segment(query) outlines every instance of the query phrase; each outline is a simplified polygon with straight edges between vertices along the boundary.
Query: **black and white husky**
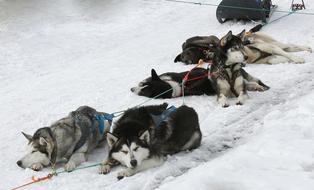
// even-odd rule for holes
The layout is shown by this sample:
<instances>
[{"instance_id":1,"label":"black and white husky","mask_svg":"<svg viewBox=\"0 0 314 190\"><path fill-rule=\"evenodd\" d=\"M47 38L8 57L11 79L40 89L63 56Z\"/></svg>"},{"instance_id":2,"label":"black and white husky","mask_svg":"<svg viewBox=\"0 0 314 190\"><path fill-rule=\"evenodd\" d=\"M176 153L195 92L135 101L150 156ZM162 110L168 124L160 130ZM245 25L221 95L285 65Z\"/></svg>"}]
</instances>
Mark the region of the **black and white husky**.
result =
<instances>
[{"instance_id":1,"label":"black and white husky","mask_svg":"<svg viewBox=\"0 0 314 190\"><path fill-rule=\"evenodd\" d=\"M182 87L181 87L183 79L189 71L179 73L171 72L165 73L158 76L155 70L153 68L151 71L151 77L147 78L138 84L139 86L131 88L131 91L138 95L143 96L149 97L151 98L160 95L156 98L171 98L178 97L182 96ZM189 74L188 78L192 80L188 81L184 83L184 96L198 95L202 95L204 94L208 95L212 95L216 94L215 90L213 89L212 85L208 79L208 70L201 68L194 68ZM194 81L193 79L198 79Z\"/></svg>"},{"instance_id":2,"label":"black and white husky","mask_svg":"<svg viewBox=\"0 0 314 190\"><path fill-rule=\"evenodd\" d=\"M53 165L58 161L64 158L69 159L65 165L65 171L71 171L77 167L80 163L85 162L87 158L87 154L103 141L105 140L105 134L110 128L112 118L108 117L105 120L106 113L98 112L92 108L87 106L83 106L72 112L66 117L57 121L49 127L44 127L37 130L33 136L22 133L28 140L29 152L21 159L17 161L17 165L23 168L30 168L37 171L47 166Z\"/></svg>"},{"instance_id":3,"label":"black and white husky","mask_svg":"<svg viewBox=\"0 0 314 190\"><path fill-rule=\"evenodd\" d=\"M131 88L131 91L138 95L142 96L158 98L173 98L183 96L181 87L184 76L188 73L188 71L179 73L169 72L162 74L158 76L153 68L151 72L151 77L147 78L138 84L138 86ZM184 96L199 95L204 95L202 94L211 95L217 95L217 90L216 85L210 80L208 78L210 75L208 70L203 68L195 68L190 72L188 77L188 81L184 83ZM264 91L270 89L260 80L252 76L246 72L242 68L242 72L245 80L245 84L246 90L251 91ZM199 61L202 62L202 60Z\"/></svg>"},{"instance_id":4,"label":"black and white husky","mask_svg":"<svg viewBox=\"0 0 314 190\"><path fill-rule=\"evenodd\" d=\"M226 98L232 95L237 96L237 104L242 105L248 97L247 90L252 88L255 89L261 89L261 91L267 90L270 88L264 84L258 79L250 75L242 68L243 64L246 60L248 58L246 54L242 40L238 36L232 35L231 31L220 40L219 46L216 49L214 54L213 63L210 69L210 78L213 82L217 90L217 96L219 104L228 108L229 104Z\"/></svg>"},{"instance_id":5,"label":"black and white husky","mask_svg":"<svg viewBox=\"0 0 314 190\"><path fill-rule=\"evenodd\" d=\"M118 179L122 179L124 177L131 176L143 170L161 165L164 161L164 156L186 150L191 150L200 146L202 136L199 125L198 116L194 109L186 106L182 106L178 108L171 107L167 109L168 103L161 104L163 105L148 106L130 109L125 112L123 116L119 119L115 125L112 133L107 133L107 139L110 149L108 157L102 164L100 168L100 173L103 174L109 173L113 166L121 164L127 167L127 168L118 173Z\"/></svg>"}]
</instances>

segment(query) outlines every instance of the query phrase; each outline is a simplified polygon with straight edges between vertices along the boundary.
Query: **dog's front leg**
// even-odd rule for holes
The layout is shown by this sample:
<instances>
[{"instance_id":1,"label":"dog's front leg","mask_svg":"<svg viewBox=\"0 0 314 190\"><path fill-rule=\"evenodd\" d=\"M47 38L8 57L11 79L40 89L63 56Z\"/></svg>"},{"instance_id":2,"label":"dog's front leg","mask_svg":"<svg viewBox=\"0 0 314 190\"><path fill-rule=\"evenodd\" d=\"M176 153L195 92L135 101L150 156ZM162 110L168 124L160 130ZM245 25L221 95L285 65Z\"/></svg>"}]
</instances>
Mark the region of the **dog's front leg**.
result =
<instances>
[{"instance_id":1,"label":"dog's front leg","mask_svg":"<svg viewBox=\"0 0 314 190\"><path fill-rule=\"evenodd\" d=\"M86 153L81 152L77 152L75 153L71 156L69 160L66 164L65 166L65 170L69 172L74 170L77 166L86 161Z\"/></svg>"},{"instance_id":2,"label":"dog's front leg","mask_svg":"<svg viewBox=\"0 0 314 190\"><path fill-rule=\"evenodd\" d=\"M218 98L217 96L218 102L222 107L228 107L229 105L228 101L227 100L228 95L230 92L230 86L227 80L218 78L217 80L218 94Z\"/></svg>"},{"instance_id":3,"label":"dog's front leg","mask_svg":"<svg viewBox=\"0 0 314 190\"><path fill-rule=\"evenodd\" d=\"M159 166L163 164L164 162L164 158L156 157L154 157L143 161L141 164L134 168L129 168L125 169L120 172L119 172L117 177L119 180L125 177L128 177L133 175L141 171L151 168Z\"/></svg>"},{"instance_id":4,"label":"dog's front leg","mask_svg":"<svg viewBox=\"0 0 314 190\"><path fill-rule=\"evenodd\" d=\"M237 103L235 104L239 105L243 105L245 101L248 97L248 96L246 92L246 88L244 79L242 75L238 76L235 80L234 85L234 90L237 92L238 96Z\"/></svg>"},{"instance_id":5,"label":"dog's front leg","mask_svg":"<svg viewBox=\"0 0 314 190\"><path fill-rule=\"evenodd\" d=\"M99 169L99 173L101 174L105 174L109 173L112 167L115 166L119 165L120 163L114 159L110 158L111 159L108 159L102 162L100 167Z\"/></svg>"}]
</instances>

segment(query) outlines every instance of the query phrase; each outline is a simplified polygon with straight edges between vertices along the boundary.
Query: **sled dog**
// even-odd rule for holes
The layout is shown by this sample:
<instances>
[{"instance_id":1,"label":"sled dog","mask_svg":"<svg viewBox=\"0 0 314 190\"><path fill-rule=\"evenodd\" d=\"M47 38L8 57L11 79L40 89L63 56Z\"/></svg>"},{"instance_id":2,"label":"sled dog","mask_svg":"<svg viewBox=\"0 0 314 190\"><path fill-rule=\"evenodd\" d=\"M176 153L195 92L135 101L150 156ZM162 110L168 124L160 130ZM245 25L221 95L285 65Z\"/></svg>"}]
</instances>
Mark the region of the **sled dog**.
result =
<instances>
[{"instance_id":1,"label":"sled dog","mask_svg":"<svg viewBox=\"0 0 314 190\"><path fill-rule=\"evenodd\" d=\"M219 45L216 49L214 54L213 63L211 66L210 71L211 75L209 77L212 81L217 90L217 97L219 104L223 107L228 107L229 104L226 98L234 94L237 98L237 104L242 105L248 97L247 93L247 89L260 89L260 91L268 90L270 88L264 84L258 79L248 74L243 68L243 63L248 58L242 42L240 38L234 35L233 36L230 30L220 41Z\"/></svg>"},{"instance_id":2,"label":"sled dog","mask_svg":"<svg viewBox=\"0 0 314 190\"><path fill-rule=\"evenodd\" d=\"M158 76L155 70L153 68L151 72L151 77L147 78L139 83L138 86L131 88L132 92L138 95L153 98L173 98L183 96L181 85L184 77L188 72L188 71L180 73L170 72L164 73ZM189 74L188 81L184 83L184 96L199 95L204 95L202 94L211 95L217 95L217 89L211 80L208 79L209 74L207 69L201 68L194 68ZM266 85L259 79L252 76L248 73L241 69L246 85L246 90L251 91L264 91L270 88ZM204 62L202 59L198 62Z\"/></svg>"},{"instance_id":3,"label":"sled dog","mask_svg":"<svg viewBox=\"0 0 314 190\"><path fill-rule=\"evenodd\" d=\"M241 38L245 45L245 51L248 57L247 63L264 64L275 64L289 62L299 63L303 63L306 61L302 58L294 55L289 52L294 52L305 51L312 52L311 47L307 46L303 46L292 44L286 44L282 43L263 33L259 32L247 32L246 33L244 29L238 36Z\"/></svg>"},{"instance_id":4,"label":"sled dog","mask_svg":"<svg viewBox=\"0 0 314 190\"><path fill-rule=\"evenodd\" d=\"M151 71L151 77L148 78L139 83L137 87L131 88L131 91L138 95L143 96L149 97L151 98L160 95L160 96L156 98L170 98L179 97L183 95L181 86L182 86L183 79L189 71L179 73L171 72L165 73L158 76L155 70L153 68ZM184 83L184 96L199 95L204 95L202 94L211 95L215 95L216 93L212 86L211 82L208 79L208 70L203 68L194 68L189 74L188 78L193 80L189 81ZM198 79L194 81L193 79Z\"/></svg>"},{"instance_id":5,"label":"sled dog","mask_svg":"<svg viewBox=\"0 0 314 190\"><path fill-rule=\"evenodd\" d=\"M164 161L164 157L170 154L174 154L180 151L191 150L200 146L202 136L199 125L198 116L194 109L186 106L180 106L179 108L171 107L167 109L168 103L160 105L148 106L129 109L124 114L116 123L112 133L107 133L107 141L110 148L108 157L102 164L100 168L100 173L103 174L109 173L112 167L121 164L127 168L118 173L118 179L125 177L131 176L141 171L154 167L160 166Z\"/></svg>"},{"instance_id":6,"label":"sled dog","mask_svg":"<svg viewBox=\"0 0 314 190\"><path fill-rule=\"evenodd\" d=\"M111 119L103 120L99 119L100 115L105 117L106 113L98 112L92 108L87 106L83 106L72 112L66 117L57 121L49 127L44 127L37 130L33 136L26 134L22 132L28 141L29 151L23 158L17 161L17 165L23 168L30 168L36 171L40 170L44 167L48 166L52 166L59 160L63 158L69 159L65 165L65 171L73 171L78 165L87 160L87 154L103 141L105 140L105 132L109 130L111 123Z\"/></svg>"},{"instance_id":7,"label":"sled dog","mask_svg":"<svg viewBox=\"0 0 314 190\"><path fill-rule=\"evenodd\" d=\"M257 25L248 31L244 30L240 33L238 35L244 43L244 46L247 57L248 55L247 63L258 64L273 64L289 62L299 63L303 63L305 62L303 58L294 55L289 52L294 52L305 51L312 52L311 47L307 46L303 46L292 44L285 44L276 40L269 36L258 31L262 28L262 25ZM215 36L196 36L188 39L183 43L182 48L182 52L175 58L174 62L182 62L186 64L197 64L200 59L207 61L213 59L214 48L219 45L219 39Z\"/></svg>"}]
</instances>

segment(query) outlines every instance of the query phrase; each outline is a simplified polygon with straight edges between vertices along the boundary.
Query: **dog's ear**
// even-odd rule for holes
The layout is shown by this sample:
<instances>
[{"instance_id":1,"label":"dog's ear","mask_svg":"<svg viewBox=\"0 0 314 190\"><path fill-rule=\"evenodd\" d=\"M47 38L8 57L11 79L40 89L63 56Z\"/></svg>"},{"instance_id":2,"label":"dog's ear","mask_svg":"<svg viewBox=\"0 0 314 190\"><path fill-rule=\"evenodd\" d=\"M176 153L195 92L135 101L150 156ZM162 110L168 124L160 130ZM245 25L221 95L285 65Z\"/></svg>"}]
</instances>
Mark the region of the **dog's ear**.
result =
<instances>
[{"instance_id":1,"label":"dog's ear","mask_svg":"<svg viewBox=\"0 0 314 190\"><path fill-rule=\"evenodd\" d=\"M40 137L39 140L39 144L43 146L47 146L48 145L48 141L43 137Z\"/></svg>"},{"instance_id":2,"label":"dog's ear","mask_svg":"<svg viewBox=\"0 0 314 190\"><path fill-rule=\"evenodd\" d=\"M27 134L23 132L22 131L23 136L29 141L32 141L33 136L32 138L32 136Z\"/></svg>"},{"instance_id":3,"label":"dog's ear","mask_svg":"<svg viewBox=\"0 0 314 190\"><path fill-rule=\"evenodd\" d=\"M229 31L225 36L221 38L220 43L220 44L223 48L227 43L229 41L232 39L232 31Z\"/></svg>"},{"instance_id":4,"label":"dog's ear","mask_svg":"<svg viewBox=\"0 0 314 190\"><path fill-rule=\"evenodd\" d=\"M148 130L144 131L140 136L139 139L147 143L148 145L150 142L150 135Z\"/></svg>"},{"instance_id":5,"label":"dog's ear","mask_svg":"<svg viewBox=\"0 0 314 190\"><path fill-rule=\"evenodd\" d=\"M238 34L236 35L240 38L243 39L243 38L245 34L246 30L245 29L243 30Z\"/></svg>"},{"instance_id":6,"label":"dog's ear","mask_svg":"<svg viewBox=\"0 0 314 190\"><path fill-rule=\"evenodd\" d=\"M107 135L107 141L110 148L118 141L118 138L112 134L108 132Z\"/></svg>"},{"instance_id":7,"label":"dog's ear","mask_svg":"<svg viewBox=\"0 0 314 190\"><path fill-rule=\"evenodd\" d=\"M181 52L179 55L178 54L174 60L175 64L177 62L181 62Z\"/></svg>"},{"instance_id":8,"label":"dog's ear","mask_svg":"<svg viewBox=\"0 0 314 190\"><path fill-rule=\"evenodd\" d=\"M157 81L161 80L154 69L152 69L151 72L152 81Z\"/></svg>"}]
</instances>

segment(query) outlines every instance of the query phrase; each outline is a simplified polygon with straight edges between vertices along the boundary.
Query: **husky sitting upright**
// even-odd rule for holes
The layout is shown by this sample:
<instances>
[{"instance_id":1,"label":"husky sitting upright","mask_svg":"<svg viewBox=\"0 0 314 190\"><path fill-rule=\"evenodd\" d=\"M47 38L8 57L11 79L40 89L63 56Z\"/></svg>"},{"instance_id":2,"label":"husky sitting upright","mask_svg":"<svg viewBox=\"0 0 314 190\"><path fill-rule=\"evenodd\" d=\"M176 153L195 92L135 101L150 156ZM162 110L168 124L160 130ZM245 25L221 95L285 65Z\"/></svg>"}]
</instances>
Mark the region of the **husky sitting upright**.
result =
<instances>
[{"instance_id":1,"label":"husky sitting upright","mask_svg":"<svg viewBox=\"0 0 314 190\"><path fill-rule=\"evenodd\" d=\"M292 44L285 44L278 41L274 39L267 35L260 32L247 32L246 33L244 29L238 36L241 38L245 45L245 50L248 57L247 63L268 64L274 64L288 62L300 63L304 63L306 61L302 58L289 53L290 52L294 52L305 51L312 52L311 47L307 46L303 46Z\"/></svg>"},{"instance_id":2,"label":"husky sitting upright","mask_svg":"<svg viewBox=\"0 0 314 190\"><path fill-rule=\"evenodd\" d=\"M137 87L131 88L131 91L141 96L151 97L150 98L160 95L160 96L156 98L170 98L179 97L183 95L181 86L183 79L189 71L178 73L170 72L162 74L163 75L158 76L155 70L153 68L151 71L151 77L148 78L139 83ZM185 82L184 95L186 96L197 95L201 95L205 94L208 95L212 95L217 94L208 79L208 70L201 68L194 68L189 74L189 79L198 78L198 80L193 80Z\"/></svg>"},{"instance_id":3,"label":"husky sitting upright","mask_svg":"<svg viewBox=\"0 0 314 190\"><path fill-rule=\"evenodd\" d=\"M49 127L40 128L35 132L33 136L22 133L29 141L28 146L29 144L30 149L28 154L24 156L21 160L17 161L17 165L23 168L30 168L36 171L40 170L44 167L49 165L53 166L57 161L63 158L69 159L65 166L65 171L73 171L80 163L84 162L87 158L86 154L96 147L101 142L105 139L105 132L109 130L112 118L107 113L98 112L92 108L87 106L83 106L72 112L66 117L57 121ZM105 121L104 117L108 117Z\"/></svg>"},{"instance_id":4,"label":"husky sitting upright","mask_svg":"<svg viewBox=\"0 0 314 190\"><path fill-rule=\"evenodd\" d=\"M107 133L107 139L110 149L108 159L103 162L100 169L100 173L104 174L109 173L112 166L122 164L128 168L118 173L118 179L122 179L124 177L131 176L143 170L161 165L164 161L164 156L186 150L194 149L200 146L202 136L199 125L198 116L194 109L186 106L182 106L178 108L171 107L167 109L168 104L166 103L161 105L140 107L127 110L121 118L117 122L112 133Z\"/></svg>"},{"instance_id":5,"label":"husky sitting upright","mask_svg":"<svg viewBox=\"0 0 314 190\"><path fill-rule=\"evenodd\" d=\"M227 99L228 96L234 95L238 97L237 102L238 105L242 105L248 97L247 90L253 88L253 89L257 87L268 91L269 87L265 85L258 79L251 76L242 69L243 63L247 58L241 39L239 37L232 35L231 31L220 40L220 43L216 50L214 54L213 63L210 69L211 74L209 78L212 80L217 89L218 101L224 108L229 106Z\"/></svg>"}]
</instances>

